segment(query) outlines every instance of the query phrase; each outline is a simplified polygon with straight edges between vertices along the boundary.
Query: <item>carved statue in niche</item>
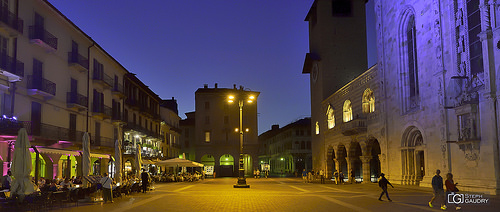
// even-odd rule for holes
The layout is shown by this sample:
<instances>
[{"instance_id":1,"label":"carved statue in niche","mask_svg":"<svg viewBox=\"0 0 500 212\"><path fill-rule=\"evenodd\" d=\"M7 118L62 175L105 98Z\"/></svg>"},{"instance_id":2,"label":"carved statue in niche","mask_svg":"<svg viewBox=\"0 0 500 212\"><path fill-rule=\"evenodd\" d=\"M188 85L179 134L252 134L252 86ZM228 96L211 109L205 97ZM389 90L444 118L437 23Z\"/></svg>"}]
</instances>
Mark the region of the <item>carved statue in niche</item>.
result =
<instances>
[{"instance_id":1,"label":"carved statue in niche","mask_svg":"<svg viewBox=\"0 0 500 212\"><path fill-rule=\"evenodd\" d=\"M457 12L456 13L456 25L457 27L463 25L463 12L462 8L459 8Z\"/></svg>"},{"instance_id":2,"label":"carved statue in niche","mask_svg":"<svg viewBox=\"0 0 500 212\"><path fill-rule=\"evenodd\" d=\"M458 75L461 76L465 76L466 74L466 61L461 61L458 68Z\"/></svg>"},{"instance_id":3,"label":"carved statue in niche","mask_svg":"<svg viewBox=\"0 0 500 212\"><path fill-rule=\"evenodd\" d=\"M460 53L465 52L464 37L463 35L458 38L457 47L457 52Z\"/></svg>"}]
</instances>

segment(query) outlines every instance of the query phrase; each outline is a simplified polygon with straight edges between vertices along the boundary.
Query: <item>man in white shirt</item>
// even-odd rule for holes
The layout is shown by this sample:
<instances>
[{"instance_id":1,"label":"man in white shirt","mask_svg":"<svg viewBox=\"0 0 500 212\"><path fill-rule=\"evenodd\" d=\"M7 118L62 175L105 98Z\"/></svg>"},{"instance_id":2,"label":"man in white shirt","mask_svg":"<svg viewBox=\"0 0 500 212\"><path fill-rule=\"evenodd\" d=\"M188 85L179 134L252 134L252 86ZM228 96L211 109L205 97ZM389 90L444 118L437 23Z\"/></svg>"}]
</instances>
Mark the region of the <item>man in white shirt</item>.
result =
<instances>
[{"instance_id":1,"label":"man in white shirt","mask_svg":"<svg viewBox=\"0 0 500 212\"><path fill-rule=\"evenodd\" d=\"M103 197L104 203L107 203L108 199L111 203L113 203L112 190L112 181L114 181L110 178L109 178L107 173L104 173L104 176L100 179L100 183L102 184L103 193Z\"/></svg>"}]
</instances>

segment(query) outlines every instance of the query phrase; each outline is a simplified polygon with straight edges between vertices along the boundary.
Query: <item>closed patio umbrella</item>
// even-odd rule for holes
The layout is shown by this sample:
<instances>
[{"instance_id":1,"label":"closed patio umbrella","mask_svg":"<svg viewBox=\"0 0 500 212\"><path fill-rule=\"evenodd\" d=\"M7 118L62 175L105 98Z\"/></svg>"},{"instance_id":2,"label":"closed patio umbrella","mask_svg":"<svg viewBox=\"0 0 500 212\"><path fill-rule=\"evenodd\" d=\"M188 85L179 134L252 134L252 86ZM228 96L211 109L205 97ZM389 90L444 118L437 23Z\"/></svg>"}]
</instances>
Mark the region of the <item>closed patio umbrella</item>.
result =
<instances>
[{"instance_id":1,"label":"closed patio umbrella","mask_svg":"<svg viewBox=\"0 0 500 212\"><path fill-rule=\"evenodd\" d=\"M121 143L119 139L118 138L115 142L115 180L117 183L121 183L122 177L122 172L121 174L122 168L121 170L122 156L121 147Z\"/></svg>"},{"instance_id":2,"label":"closed patio umbrella","mask_svg":"<svg viewBox=\"0 0 500 212\"><path fill-rule=\"evenodd\" d=\"M90 139L88 133L89 132L85 132L83 136L82 143L82 170L83 180L83 186L86 187L88 186L88 182L85 178L85 177L90 175Z\"/></svg>"},{"instance_id":3,"label":"closed patio umbrella","mask_svg":"<svg viewBox=\"0 0 500 212\"><path fill-rule=\"evenodd\" d=\"M136 168L136 176L140 176L141 172L142 163L141 148L140 144L137 144L136 151L136 157L135 159L137 167Z\"/></svg>"},{"instance_id":4,"label":"closed patio umbrella","mask_svg":"<svg viewBox=\"0 0 500 212\"><path fill-rule=\"evenodd\" d=\"M32 169L32 163L31 154L29 150L30 144L26 129L22 128L18 131L18 136L15 142L14 148L14 152L11 169L14 178L12 183L11 190L12 195L18 195L22 196L30 194L34 192L34 186L31 180L30 174Z\"/></svg>"}]
</instances>

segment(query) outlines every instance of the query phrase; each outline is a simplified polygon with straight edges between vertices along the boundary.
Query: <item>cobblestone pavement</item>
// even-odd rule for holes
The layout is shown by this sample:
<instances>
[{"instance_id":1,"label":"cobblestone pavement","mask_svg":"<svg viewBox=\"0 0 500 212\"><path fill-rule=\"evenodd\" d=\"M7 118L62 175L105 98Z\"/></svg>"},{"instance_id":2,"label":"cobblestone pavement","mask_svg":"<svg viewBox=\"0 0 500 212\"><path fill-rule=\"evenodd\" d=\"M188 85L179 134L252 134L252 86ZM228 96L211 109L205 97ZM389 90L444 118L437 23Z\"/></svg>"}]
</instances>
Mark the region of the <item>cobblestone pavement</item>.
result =
<instances>
[{"instance_id":1,"label":"cobblestone pavement","mask_svg":"<svg viewBox=\"0 0 500 212\"><path fill-rule=\"evenodd\" d=\"M406 211L440 211L437 201L433 209L427 205L432 194L429 188L395 185L395 189L389 188L390 197L394 202L389 202L383 197L384 201L377 201L380 190L377 184L355 184L335 185L331 183L324 184L314 183L304 183L298 178L278 178L260 179L246 178L250 188L233 188L237 178L218 178L195 182L163 183L156 183L156 189L145 194L139 193L114 199L114 203L102 204L91 204L67 207L59 210L66 211L96 212L101 211L111 212L126 211L141 212L164 211L264 211L268 212L281 211ZM462 205L462 211L497 211L500 206L500 199L496 196L491 196L489 205L476 205L466 204ZM455 211L454 207L449 204L447 211Z\"/></svg>"}]
</instances>

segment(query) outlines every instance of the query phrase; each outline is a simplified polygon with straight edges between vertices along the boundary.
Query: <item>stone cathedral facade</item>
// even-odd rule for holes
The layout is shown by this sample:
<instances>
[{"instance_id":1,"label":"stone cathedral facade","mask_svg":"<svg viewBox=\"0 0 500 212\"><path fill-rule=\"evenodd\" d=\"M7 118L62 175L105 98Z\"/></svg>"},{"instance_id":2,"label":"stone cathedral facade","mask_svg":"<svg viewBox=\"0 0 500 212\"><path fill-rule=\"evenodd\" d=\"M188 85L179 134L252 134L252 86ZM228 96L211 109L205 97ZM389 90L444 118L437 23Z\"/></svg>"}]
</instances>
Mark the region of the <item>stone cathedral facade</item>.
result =
<instances>
[{"instance_id":1,"label":"stone cathedral facade","mask_svg":"<svg viewBox=\"0 0 500 212\"><path fill-rule=\"evenodd\" d=\"M310 75L313 166L314 170L325 169L330 176L336 171L346 174L354 172L356 181L365 183L376 182L379 174L383 172L392 182L429 187L437 168L444 174L451 172L463 191L484 192L497 195L500 183L500 31L500 0L373 0L376 19L376 42L378 57L376 65L366 70L366 59L365 0L315 0L305 20L309 22L310 50L306 55L303 72Z\"/></svg>"}]
</instances>

